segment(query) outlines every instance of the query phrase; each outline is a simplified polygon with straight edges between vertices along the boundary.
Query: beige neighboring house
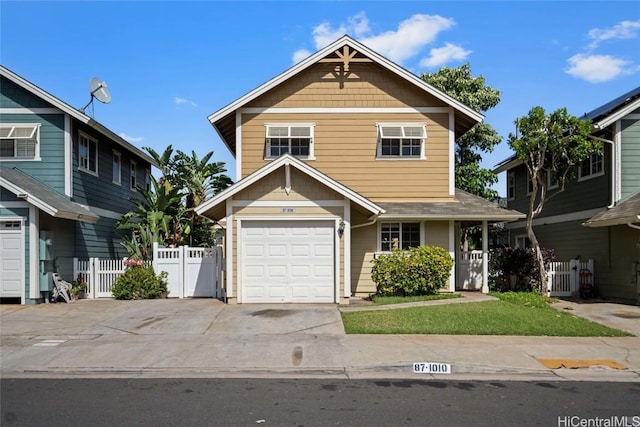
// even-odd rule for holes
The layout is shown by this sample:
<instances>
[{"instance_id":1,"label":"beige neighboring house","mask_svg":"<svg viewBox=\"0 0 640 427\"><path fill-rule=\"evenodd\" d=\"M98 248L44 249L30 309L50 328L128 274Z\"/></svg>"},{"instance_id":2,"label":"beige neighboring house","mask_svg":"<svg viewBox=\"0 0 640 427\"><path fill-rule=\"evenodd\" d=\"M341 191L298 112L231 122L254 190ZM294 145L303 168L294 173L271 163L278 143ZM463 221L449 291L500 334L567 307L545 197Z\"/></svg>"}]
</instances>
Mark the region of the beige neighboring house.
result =
<instances>
[{"instance_id":1,"label":"beige neighboring house","mask_svg":"<svg viewBox=\"0 0 640 427\"><path fill-rule=\"evenodd\" d=\"M482 224L485 237L478 272L453 267L447 290L466 289L488 290L487 280L488 224L523 218L521 213L504 209L490 202L454 188L454 141L483 119L482 115L424 82L420 78L346 35L209 116L210 122L236 159L237 183L196 208L196 212L217 221L226 220L225 237L226 267L225 292L228 302L247 303L291 302L348 303L351 297L363 297L376 292L370 276L372 259L381 252L421 245L434 245L446 248L457 263L461 258L458 244L461 227Z\"/></svg>"}]
</instances>

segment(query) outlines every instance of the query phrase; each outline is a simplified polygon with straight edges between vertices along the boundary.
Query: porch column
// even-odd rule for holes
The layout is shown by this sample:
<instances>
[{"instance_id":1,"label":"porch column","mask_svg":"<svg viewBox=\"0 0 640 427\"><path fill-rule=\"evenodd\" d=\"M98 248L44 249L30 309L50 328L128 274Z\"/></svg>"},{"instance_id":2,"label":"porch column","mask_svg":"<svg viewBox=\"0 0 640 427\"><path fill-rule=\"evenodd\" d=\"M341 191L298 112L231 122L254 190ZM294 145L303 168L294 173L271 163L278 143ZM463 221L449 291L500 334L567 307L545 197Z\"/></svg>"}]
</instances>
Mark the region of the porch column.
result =
<instances>
[{"instance_id":1,"label":"porch column","mask_svg":"<svg viewBox=\"0 0 640 427\"><path fill-rule=\"evenodd\" d=\"M449 291L453 293L456 289L456 268L457 270L455 259L456 261L456 252L457 244L456 246L455 225L455 221L451 220L449 222L449 253L454 261L454 263L451 269L450 277L449 282Z\"/></svg>"},{"instance_id":2,"label":"porch column","mask_svg":"<svg viewBox=\"0 0 640 427\"><path fill-rule=\"evenodd\" d=\"M488 280L488 221L483 219L482 224L482 293L489 293Z\"/></svg>"}]
</instances>

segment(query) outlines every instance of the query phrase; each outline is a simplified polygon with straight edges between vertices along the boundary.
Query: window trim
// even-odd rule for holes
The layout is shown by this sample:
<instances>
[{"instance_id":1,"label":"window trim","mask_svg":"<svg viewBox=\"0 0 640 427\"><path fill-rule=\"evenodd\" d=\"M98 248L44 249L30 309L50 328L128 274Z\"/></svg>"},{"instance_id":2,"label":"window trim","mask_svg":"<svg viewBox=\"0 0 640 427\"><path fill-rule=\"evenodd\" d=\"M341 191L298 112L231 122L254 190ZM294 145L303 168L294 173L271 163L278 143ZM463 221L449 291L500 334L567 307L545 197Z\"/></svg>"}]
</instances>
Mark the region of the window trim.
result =
<instances>
[{"instance_id":1,"label":"window trim","mask_svg":"<svg viewBox=\"0 0 640 427\"><path fill-rule=\"evenodd\" d=\"M315 123L306 122L298 123L293 122L279 123L270 122L268 123L264 123L265 131L265 143L264 160L272 161L281 156L271 156L270 154L269 129L277 127L288 127L288 134L285 138L289 138L289 154L301 160L315 160L315 152L314 148L315 144ZM309 142L309 152L308 156L300 156L291 154L291 127L308 127L310 131Z\"/></svg>"},{"instance_id":2,"label":"window trim","mask_svg":"<svg viewBox=\"0 0 640 427\"><path fill-rule=\"evenodd\" d=\"M559 188L559 181L557 178L554 184L553 182L552 179L553 178L553 174L549 172L547 172L547 188L550 190Z\"/></svg>"},{"instance_id":3,"label":"window trim","mask_svg":"<svg viewBox=\"0 0 640 427\"><path fill-rule=\"evenodd\" d=\"M377 132L376 151L376 160L400 160L404 161L411 160L426 160L426 141L428 137L427 128L427 124L423 122L385 122L381 123L376 123ZM402 140L406 140L420 139L420 152L419 156L409 155L402 155ZM382 155L382 139L400 139L399 154L397 155ZM393 127L400 128L403 136L394 138L383 138L383 127ZM405 128L414 128L421 127L423 135L420 137L405 136Z\"/></svg>"},{"instance_id":4,"label":"window trim","mask_svg":"<svg viewBox=\"0 0 640 427\"><path fill-rule=\"evenodd\" d=\"M41 159L40 155L41 137L41 123L0 123L0 128L12 128L7 135L7 137L0 137L3 140L12 140L15 142L17 140L35 140L34 151L34 157L0 157L4 161L40 161ZM15 128L33 128L31 135L28 137L9 137L10 134L15 131ZM15 154L16 147L14 144L14 154Z\"/></svg>"},{"instance_id":5,"label":"window trim","mask_svg":"<svg viewBox=\"0 0 640 427\"><path fill-rule=\"evenodd\" d=\"M589 161L589 170L591 171L593 167L594 162L593 161L594 156L600 156L600 170L595 173L590 173L587 175L582 175L582 163L578 165L578 182L583 181L605 175L605 170L604 153L600 154L594 154L589 155L589 158L584 160L583 162Z\"/></svg>"},{"instance_id":6,"label":"window trim","mask_svg":"<svg viewBox=\"0 0 640 427\"><path fill-rule=\"evenodd\" d=\"M145 179L145 189L148 191L152 190L151 189L151 171L149 167L145 167L144 169L145 173L144 177Z\"/></svg>"},{"instance_id":7,"label":"window trim","mask_svg":"<svg viewBox=\"0 0 640 427\"><path fill-rule=\"evenodd\" d=\"M508 171L507 174L507 180L506 184L507 188L507 199L508 201L513 200L515 200L516 190L516 176L515 171ZM510 188L512 191L511 190L512 195L510 195Z\"/></svg>"},{"instance_id":8,"label":"window trim","mask_svg":"<svg viewBox=\"0 0 640 427\"><path fill-rule=\"evenodd\" d=\"M98 140L95 138L79 130L78 135L78 168L79 170L90 174L95 176L99 176L99 157L98 155L99 151ZM83 143L83 139L87 140L87 142L93 142L95 145L95 171L90 169L90 152L89 145L87 145L87 167L82 165L82 161L81 151Z\"/></svg>"},{"instance_id":9,"label":"window trim","mask_svg":"<svg viewBox=\"0 0 640 427\"><path fill-rule=\"evenodd\" d=\"M136 161L132 160L129 162L130 167L129 182L131 191L136 191L137 183L137 165Z\"/></svg>"},{"instance_id":10,"label":"window trim","mask_svg":"<svg viewBox=\"0 0 640 427\"><path fill-rule=\"evenodd\" d=\"M527 191L526 195L529 196L533 191L533 182L529 171L527 168Z\"/></svg>"},{"instance_id":11,"label":"window trim","mask_svg":"<svg viewBox=\"0 0 640 427\"><path fill-rule=\"evenodd\" d=\"M523 246L520 245L520 241L523 240L525 242L529 240L528 236L529 235L523 234L519 234L515 236L514 244L515 243L515 248L527 249L526 244ZM531 246L530 240L529 242L529 248L531 247L530 244Z\"/></svg>"},{"instance_id":12,"label":"window trim","mask_svg":"<svg viewBox=\"0 0 640 427\"><path fill-rule=\"evenodd\" d=\"M115 150L113 150L112 154L113 158L112 165L112 183L117 184L115 185L121 186L122 178L122 158L121 153ZM118 171L118 176L116 177L114 173L113 169L116 163L116 159L117 159Z\"/></svg>"},{"instance_id":13,"label":"window trim","mask_svg":"<svg viewBox=\"0 0 640 427\"><path fill-rule=\"evenodd\" d=\"M384 221L378 222L377 233L377 251L375 252L386 253L391 252L391 250L382 250L382 224L399 224L399 231L400 237L399 244L399 248L402 249L402 228L404 224L419 224L419 246L425 246L424 225L424 221L416 220L413 221L409 220L396 220L390 219Z\"/></svg>"}]
</instances>

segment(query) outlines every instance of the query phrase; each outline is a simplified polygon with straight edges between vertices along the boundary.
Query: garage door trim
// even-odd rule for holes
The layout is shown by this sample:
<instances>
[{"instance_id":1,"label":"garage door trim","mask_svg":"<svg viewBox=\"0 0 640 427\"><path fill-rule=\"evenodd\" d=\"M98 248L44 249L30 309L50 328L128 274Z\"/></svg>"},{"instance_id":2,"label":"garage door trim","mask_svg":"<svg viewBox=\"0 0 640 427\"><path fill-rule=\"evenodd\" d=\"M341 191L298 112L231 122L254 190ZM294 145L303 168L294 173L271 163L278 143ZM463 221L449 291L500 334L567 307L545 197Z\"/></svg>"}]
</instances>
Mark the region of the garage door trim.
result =
<instances>
[{"instance_id":1,"label":"garage door trim","mask_svg":"<svg viewBox=\"0 0 640 427\"><path fill-rule=\"evenodd\" d=\"M237 268L236 280L238 295L238 303L248 303L243 280L243 263L244 259L243 246L243 224L248 223L267 222L276 224L277 222L290 224L293 222L321 222L333 230L333 239L332 240L334 253L333 260L333 292L332 302L339 303L340 267L340 243L338 235L336 231L342 218L336 217L295 217L285 218L279 217L275 218L269 217L253 217L251 218L236 218L236 234L237 256L236 268Z\"/></svg>"},{"instance_id":2,"label":"garage door trim","mask_svg":"<svg viewBox=\"0 0 640 427\"><path fill-rule=\"evenodd\" d=\"M0 235L4 236L9 235L17 235L19 240L19 268L18 266L20 284L19 285L19 294L6 295L2 294L3 297L20 297L21 301L21 304L24 304L25 292L25 250L24 252L25 244L25 222L23 217L0 217ZM8 228L5 225L9 223L15 223L19 224L19 227L13 228L14 227ZM2 269L0 265L0 270ZM1 236L0 240L2 240Z\"/></svg>"}]
</instances>

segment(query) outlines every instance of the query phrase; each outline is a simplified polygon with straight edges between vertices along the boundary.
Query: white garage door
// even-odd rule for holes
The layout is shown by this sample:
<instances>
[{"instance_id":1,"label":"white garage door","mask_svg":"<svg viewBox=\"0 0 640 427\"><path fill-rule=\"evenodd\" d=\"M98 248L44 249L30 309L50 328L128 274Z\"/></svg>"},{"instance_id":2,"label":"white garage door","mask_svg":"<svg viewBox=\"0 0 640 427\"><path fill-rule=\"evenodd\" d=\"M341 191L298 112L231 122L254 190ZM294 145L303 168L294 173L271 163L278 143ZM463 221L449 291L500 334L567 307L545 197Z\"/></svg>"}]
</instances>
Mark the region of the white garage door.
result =
<instances>
[{"instance_id":1,"label":"white garage door","mask_svg":"<svg viewBox=\"0 0 640 427\"><path fill-rule=\"evenodd\" d=\"M334 250L334 221L242 221L241 244L242 255L241 270L242 302L251 303L274 302L319 302L326 303L334 302L335 273Z\"/></svg>"},{"instance_id":2,"label":"white garage door","mask_svg":"<svg viewBox=\"0 0 640 427\"><path fill-rule=\"evenodd\" d=\"M20 221L0 221L0 297L4 297L9 298L22 296L22 284L24 276L23 265L24 267L23 258L24 254L23 247L23 240L22 225Z\"/></svg>"}]
</instances>

